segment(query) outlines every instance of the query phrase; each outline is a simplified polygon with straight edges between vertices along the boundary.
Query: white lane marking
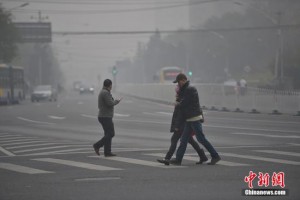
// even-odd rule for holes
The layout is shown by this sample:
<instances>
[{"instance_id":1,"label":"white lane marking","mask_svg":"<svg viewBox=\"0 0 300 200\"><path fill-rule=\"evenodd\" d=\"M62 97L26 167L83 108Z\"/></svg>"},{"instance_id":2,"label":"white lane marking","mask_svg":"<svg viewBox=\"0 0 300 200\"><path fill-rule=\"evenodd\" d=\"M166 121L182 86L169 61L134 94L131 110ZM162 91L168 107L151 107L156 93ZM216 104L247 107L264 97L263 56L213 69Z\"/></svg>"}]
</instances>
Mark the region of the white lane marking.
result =
<instances>
[{"instance_id":1,"label":"white lane marking","mask_svg":"<svg viewBox=\"0 0 300 200\"><path fill-rule=\"evenodd\" d=\"M37 144L25 145L19 146L9 147L5 148L10 150L13 149L25 148L32 147L42 146L53 145L58 145L61 143L45 143L43 144Z\"/></svg>"},{"instance_id":2,"label":"white lane marking","mask_svg":"<svg viewBox=\"0 0 300 200\"><path fill-rule=\"evenodd\" d=\"M21 144L26 144L37 143L44 142L41 140L31 140L33 141L25 142L14 143L2 144L2 146L9 146L13 145L13 146Z\"/></svg>"},{"instance_id":3,"label":"white lane marking","mask_svg":"<svg viewBox=\"0 0 300 200\"><path fill-rule=\"evenodd\" d=\"M245 130L257 131L272 132L289 133L296 133L300 134L300 132L298 131L279 130L273 129L266 129L248 128L242 127L224 126L219 126L203 124L204 127L215 128L228 129ZM140 120L122 119L114 119L117 121L132 122L139 123L143 123L160 124L170 124L170 122L162 122L156 121L144 120ZM84 117L94 118L96 118L88 115L84 115ZM148 113L142 112L145 114L150 114Z\"/></svg>"},{"instance_id":4,"label":"white lane marking","mask_svg":"<svg viewBox=\"0 0 300 200\"><path fill-rule=\"evenodd\" d=\"M165 115L172 116L173 114L174 113L164 112L157 112L157 113Z\"/></svg>"},{"instance_id":5,"label":"white lane marking","mask_svg":"<svg viewBox=\"0 0 300 200\"><path fill-rule=\"evenodd\" d=\"M83 114L81 114L82 117L90 118L95 119L98 117L96 116L89 115Z\"/></svg>"},{"instance_id":6,"label":"white lane marking","mask_svg":"<svg viewBox=\"0 0 300 200\"><path fill-rule=\"evenodd\" d=\"M292 138L296 139L300 138L300 136L292 135L272 135L264 134L248 133L230 133L233 134L241 135L254 136L268 137L275 138Z\"/></svg>"},{"instance_id":7,"label":"white lane marking","mask_svg":"<svg viewBox=\"0 0 300 200\"><path fill-rule=\"evenodd\" d=\"M80 115L83 117L96 119L99 117L97 116L83 114ZM122 114L114 113L114 116L119 117L128 117L131 115L127 114Z\"/></svg>"},{"instance_id":8,"label":"white lane marking","mask_svg":"<svg viewBox=\"0 0 300 200\"><path fill-rule=\"evenodd\" d=\"M136 159L131 158L119 157L110 157L106 158L101 157L99 158L105 159L116 161L128 163L133 164L147 166L153 167L166 168L182 168L182 166L166 166L161 164L161 163L149 161ZM98 156L89 156L92 157L98 158L100 157Z\"/></svg>"},{"instance_id":9,"label":"white lane marking","mask_svg":"<svg viewBox=\"0 0 300 200\"><path fill-rule=\"evenodd\" d=\"M35 137L25 137L19 136L16 136L12 137L0 138L2 143L2 141L7 141L19 139L33 138Z\"/></svg>"},{"instance_id":10,"label":"white lane marking","mask_svg":"<svg viewBox=\"0 0 300 200\"><path fill-rule=\"evenodd\" d=\"M275 150L253 150L253 151L265 153L280 155L284 155L293 156L300 157L300 153L294 152L279 151Z\"/></svg>"},{"instance_id":11,"label":"white lane marking","mask_svg":"<svg viewBox=\"0 0 300 200\"><path fill-rule=\"evenodd\" d=\"M40 174L49 173L53 173L53 172L41 170L33 168L23 166L19 165L17 165L9 163L0 163L0 168L5 169L12 171L23 173L30 174Z\"/></svg>"},{"instance_id":12,"label":"white lane marking","mask_svg":"<svg viewBox=\"0 0 300 200\"><path fill-rule=\"evenodd\" d=\"M0 138L4 138L9 137L7 138L12 137L20 137L22 135L0 135Z\"/></svg>"},{"instance_id":13,"label":"white lane marking","mask_svg":"<svg viewBox=\"0 0 300 200\"><path fill-rule=\"evenodd\" d=\"M22 150L14 151L14 153L22 153L34 151L47 150L54 149L63 148L70 147L68 146L53 146L55 147L51 146L53 147L47 147L32 149Z\"/></svg>"},{"instance_id":14,"label":"white lane marking","mask_svg":"<svg viewBox=\"0 0 300 200\"><path fill-rule=\"evenodd\" d=\"M228 166L249 166L249 164L238 163L232 162L222 160L218 162L218 164ZM183 159L185 160L194 161L198 162L199 161L199 157L196 157L184 155ZM151 154L144 154L146 155L158 157L164 157L165 155L166 154L158 153L155 153Z\"/></svg>"},{"instance_id":15,"label":"white lane marking","mask_svg":"<svg viewBox=\"0 0 300 200\"><path fill-rule=\"evenodd\" d=\"M131 122L138 123L144 123L159 124L168 124L169 126L170 122L161 122L146 120L148 121L144 120L135 120L121 119L115 119L115 121Z\"/></svg>"},{"instance_id":16,"label":"white lane marking","mask_svg":"<svg viewBox=\"0 0 300 200\"><path fill-rule=\"evenodd\" d=\"M129 117L130 115L128 114L124 114L114 113L114 116L121 117Z\"/></svg>"},{"instance_id":17,"label":"white lane marking","mask_svg":"<svg viewBox=\"0 0 300 200\"><path fill-rule=\"evenodd\" d=\"M225 156L241 158L245 159L249 159L262 161L269 162L285 164L296 165L300 165L300 162L285 160L281 159L277 159L265 157L256 156L248 155L242 155L231 153L219 153L220 155Z\"/></svg>"},{"instance_id":18,"label":"white lane marking","mask_svg":"<svg viewBox=\"0 0 300 200\"><path fill-rule=\"evenodd\" d=\"M62 117L58 116L48 115L49 118L54 119L61 120L66 119L66 117Z\"/></svg>"},{"instance_id":19,"label":"white lane marking","mask_svg":"<svg viewBox=\"0 0 300 200\"><path fill-rule=\"evenodd\" d=\"M157 113L143 112L143 114L148 115L156 116L160 116L161 115Z\"/></svg>"},{"instance_id":20,"label":"white lane marking","mask_svg":"<svg viewBox=\"0 0 300 200\"><path fill-rule=\"evenodd\" d=\"M289 145L296 146L300 146L300 144L296 143L288 143Z\"/></svg>"},{"instance_id":21,"label":"white lane marking","mask_svg":"<svg viewBox=\"0 0 300 200\"><path fill-rule=\"evenodd\" d=\"M99 181L103 181L112 180L119 180L122 178L118 177L100 177L98 178L87 178L75 179L75 181L82 182Z\"/></svg>"},{"instance_id":22,"label":"white lane marking","mask_svg":"<svg viewBox=\"0 0 300 200\"><path fill-rule=\"evenodd\" d=\"M7 155L8 156L15 156L15 154L11 153L13 152L8 151L2 147L0 145L0 151Z\"/></svg>"},{"instance_id":23,"label":"white lane marking","mask_svg":"<svg viewBox=\"0 0 300 200\"><path fill-rule=\"evenodd\" d=\"M56 151L47 152L39 153L28 154L25 156L31 156L35 155L33 156L40 155L50 155L62 153L71 152L76 151L87 150L87 148L77 148L75 149L62 150ZM88 148L90 149L89 153L92 153L92 149L91 151L92 148Z\"/></svg>"},{"instance_id":24,"label":"white lane marking","mask_svg":"<svg viewBox=\"0 0 300 200\"><path fill-rule=\"evenodd\" d=\"M40 124L55 125L55 123L52 123L40 121L32 120L26 118L20 117L16 117L19 119L24 121L29 122Z\"/></svg>"},{"instance_id":25,"label":"white lane marking","mask_svg":"<svg viewBox=\"0 0 300 200\"><path fill-rule=\"evenodd\" d=\"M253 119L245 119L233 118L215 117L209 117L213 119L226 120L240 121L244 121L249 122L249 121L253 122L268 123L284 124L299 124L299 122L290 122L284 121L272 120L274 121L269 120L265 120L259 119L260 120L255 119L257 120Z\"/></svg>"},{"instance_id":26,"label":"white lane marking","mask_svg":"<svg viewBox=\"0 0 300 200\"><path fill-rule=\"evenodd\" d=\"M209 125L205 125L204 123L204 127L218 128L227 129L231 129L246 130L258 131L273 132L289 133L296 133L300 134L300 132L298 131L293 131L283 130L269 129L265 129L251 128L239 127L225 126L221 126Z\"/></svg>"},{"instance_id":27,"label":"white lane marking","mask_svg":"<svg viewBox=\"0 0 300 200\"><path fill-rule=\"evenodd\" d=\"M18 137L16 138L4 139L0 141L6 143L10 142L14 142L25 141L37 139L36 137Z\"/></svg>"},{"instance_id":28,"label":"white lane marking","mask_svg":"<svg viewBox=\"0 0 300 200\"><path fill-rule=\"evenodd\" d=\"M172 116L172 113L164 112L157 112L153 113L149 112L143 112L144 115L161 116Z\"/></svg>"},{"instance_id":29,"label":"white lane marking","mask_svg":"<svg viewBox=\"0 0 300 200\"><path fill-rule=\"evenodd\" d=\"M14 142L21 142L32 141L36 140L33 138L31 139L23 139L13 140L7 141L3 141L3 144L1 141L1 145L5 145L9 144L14 145Z\"/></svg>"},{"instance_id":30,"label":"white lane marking","mask_svg":"<svg viewBox=\"0 0 300 200\"><path fill-rule=\"evenodd\" d=\"M27 154L21 155L24 156L29 156L46 155L65 154L76 154L80 153L84 154L88 153L89 154L94 153L94 149L93 151L92 147L89 147L85 148L81 148L71 149L55 151L39 153ZM160 151L164 150L164 151L168 149L148 149L130 148L115 148L115 152L132 152L149 151L154 151L158 150Z\"/></svg>"},{"instance_id":31,"label":"white lane marking","mask_svg":"<svg viewBox=\"0 0 300 200\"><path fill-rule=\"evenodd\" d=\"M101 171L108 170L121 170L123 169L109 167L100 165L91 164L82 162L78 162L74 161L60 159L46 158L40 158L38 159L33 159L31 160L46 162L58 164L70 166L81 168L93 170L97 170Z\"/></svg>"}]
</instances>

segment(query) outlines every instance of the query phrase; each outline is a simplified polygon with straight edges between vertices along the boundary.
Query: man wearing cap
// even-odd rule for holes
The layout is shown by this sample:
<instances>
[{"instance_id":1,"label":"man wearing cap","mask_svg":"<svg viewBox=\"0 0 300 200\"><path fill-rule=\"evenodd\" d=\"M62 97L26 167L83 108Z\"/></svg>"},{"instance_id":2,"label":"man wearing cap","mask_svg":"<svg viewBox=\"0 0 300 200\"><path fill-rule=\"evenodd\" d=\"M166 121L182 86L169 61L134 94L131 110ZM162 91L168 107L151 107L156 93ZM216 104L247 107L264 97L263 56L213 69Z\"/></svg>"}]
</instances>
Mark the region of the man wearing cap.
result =
<instances>
[{"instance_id":1,"label":"man wearing cap","mask_svg":"<svg viewBox=\"0 0 300 200\"><path fill-rule=\"evenodd\" d=\"M180 88L180 92L179 93L181 101L176 105L181 109L185 122L184 130L181 137L180 144L177 150L176 157L175 159L170 160L170 164L181 165L182 160L187 147L187 144L192 132L194 131L197 139L199 143L200 143L207 149L210 154L212 158L210 163L207 164L211 165L215 165L221 158L209 141L206 138L204 134L202 129L203 115L202 110L200 107L199 98L197 90L195 87L191 86L185 74L181 73L177 75L176 80L172 83L177 83Z\"/></svg>"}]
</instances>

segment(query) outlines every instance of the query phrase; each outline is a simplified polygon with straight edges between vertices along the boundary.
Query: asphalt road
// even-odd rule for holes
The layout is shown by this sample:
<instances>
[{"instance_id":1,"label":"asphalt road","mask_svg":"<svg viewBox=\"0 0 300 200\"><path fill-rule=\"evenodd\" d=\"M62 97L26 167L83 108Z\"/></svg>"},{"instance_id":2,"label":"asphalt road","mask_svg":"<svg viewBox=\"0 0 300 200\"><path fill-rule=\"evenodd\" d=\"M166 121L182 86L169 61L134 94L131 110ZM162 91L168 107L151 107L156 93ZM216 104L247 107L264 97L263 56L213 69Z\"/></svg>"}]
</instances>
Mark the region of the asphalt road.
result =
<instances>
[{"instance_id":1,"label":"asphalt road","mask_svg":"<svg viewBox=\"0 0 300 200\"><path fill-rule=\"evenodd\" d=\"M300 181L300 117L288 115L276 115L205 111L204 133L223 158L216 166L202 165L194 165L198 160L194 150L189 146L181 166L163 166L155 160L164 156L169 146L171 134L169 130L173 107L166 105L125 97L115 109L115 115L114 119L116 135L113 139L113 151L118 156L113 158L104 158L102 149L100 157L96 156L92 148L92 144L103 136L103 132L97 120L97 95L80 95L73 92L60 96L57 102L45 102L33 103L26 101L20 105L6 106L0 106L0 200L44 200L61 199L65 200L100 199L196 199L300 199L299 185ZM269 189L284 190L289 194L287 196L259 197L247 197L242 195L242 190L250 188L245 180L251 171L257 175L252 182L254 189ZM263 178L258 178L261 171Z\"/></svg>"}]
</instances>

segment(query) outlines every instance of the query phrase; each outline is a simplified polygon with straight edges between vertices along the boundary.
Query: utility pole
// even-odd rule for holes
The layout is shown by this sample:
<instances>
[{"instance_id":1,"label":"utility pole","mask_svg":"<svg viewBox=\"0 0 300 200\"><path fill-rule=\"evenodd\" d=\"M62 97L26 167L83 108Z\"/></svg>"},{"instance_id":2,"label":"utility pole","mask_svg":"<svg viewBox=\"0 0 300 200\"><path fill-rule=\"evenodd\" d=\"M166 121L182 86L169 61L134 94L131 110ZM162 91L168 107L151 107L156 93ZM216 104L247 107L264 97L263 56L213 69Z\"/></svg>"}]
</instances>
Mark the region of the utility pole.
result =
<instances>
[{"instance_id":1,"label":"utility pole","mask_svg":"<svg viewBox=\"0 0 300 200\"><path fill-rule=\"evenodd\" d=\"M43 84L43 77L42 62L43 64L42 59L43 54L42 51L42 47L40 43L37 43L36 45L38 53L38 79L37 84L39 84L39 85ZM47 16L43 17L41 11L39 11L38 14L38 19L37 17L38 23L40 23L44 20L49 18ZM34 17L32 17L30 18L34 19Z\"/></svg>"},{"instance_id":2,"label":"utility pole","mask_svg":"<svg viewBox=\"0 0 300 200\"><path fill-rule=\"evenodd\" d=\"M279 28L278 31L279 43L278 54L279 58L278 61L279 59L280 75L280 83L283 83L283 78L284 74L283 69L283 41L282 30L283 29ZM278 26L280 27L281 23L282 14L283 13L279 11L276 13L278 17Z\"/></svg>"}]
</instances>

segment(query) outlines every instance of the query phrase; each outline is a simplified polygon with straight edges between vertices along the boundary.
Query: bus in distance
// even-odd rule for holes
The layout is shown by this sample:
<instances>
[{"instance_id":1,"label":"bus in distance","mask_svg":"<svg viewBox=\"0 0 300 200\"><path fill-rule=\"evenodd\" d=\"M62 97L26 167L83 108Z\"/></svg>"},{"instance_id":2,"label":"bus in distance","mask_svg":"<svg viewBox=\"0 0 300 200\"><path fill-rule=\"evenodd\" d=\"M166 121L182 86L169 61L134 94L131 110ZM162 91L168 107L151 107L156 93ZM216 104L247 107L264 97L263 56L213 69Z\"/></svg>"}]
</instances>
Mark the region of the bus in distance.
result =
<instances>
[{"instance_id":1,"label":"bus in distance","mask_svg":"<svg viewBox=\"0 0 300 200\"><path fill-rule=\"evenodd\" d=\"M25 98L24 81L24 70L22 67L10 66L6 64L0 64L0 104L18 103Z\"/></svg>"},{"instance_id":2,"label":"bus in distance","mask_svg":"<svg viewBox=\"0 0 300 200\"><path fill-rule=\"evenodd\" d=\"M168 83L172 83L176 78L176 77L179 73L183 73L183 71L180 67L174 66L166 66L168 67L164 67L159 70L156 76L157 78L158 80L159 78L159 83L165 84Z\"/></svg>"}]
</instances>

